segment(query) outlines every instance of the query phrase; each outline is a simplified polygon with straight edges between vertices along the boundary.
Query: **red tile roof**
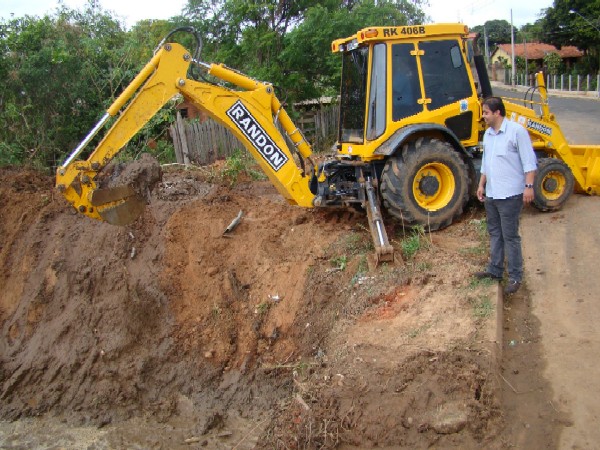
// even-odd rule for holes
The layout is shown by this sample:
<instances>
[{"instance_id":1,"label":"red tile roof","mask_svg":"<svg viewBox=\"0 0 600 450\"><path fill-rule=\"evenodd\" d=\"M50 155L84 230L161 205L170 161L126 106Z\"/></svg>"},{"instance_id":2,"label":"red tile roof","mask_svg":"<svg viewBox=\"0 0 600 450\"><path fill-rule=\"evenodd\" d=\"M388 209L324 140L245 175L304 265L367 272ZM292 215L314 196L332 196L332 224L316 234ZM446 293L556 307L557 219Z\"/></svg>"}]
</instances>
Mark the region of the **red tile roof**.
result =
<instances>
[{"instance_id":1,"label":"red tile roof","mask_svg":"<svg viewBox=\"0 0 600 450\"><path fill-rule=\"evenodd\" d=\"M525 57L525 52L526 50L528 60L542 59L548 53L552 52L557 53L563 58L569 58L580 57L584 55L582 51L573 46L564 46L559 50L553 45L542 43L535 43L520 44L515 44L515 56ZM500 44L497 46L509 55L512 55L511 44Z\"/></svg>"}]
</instances>

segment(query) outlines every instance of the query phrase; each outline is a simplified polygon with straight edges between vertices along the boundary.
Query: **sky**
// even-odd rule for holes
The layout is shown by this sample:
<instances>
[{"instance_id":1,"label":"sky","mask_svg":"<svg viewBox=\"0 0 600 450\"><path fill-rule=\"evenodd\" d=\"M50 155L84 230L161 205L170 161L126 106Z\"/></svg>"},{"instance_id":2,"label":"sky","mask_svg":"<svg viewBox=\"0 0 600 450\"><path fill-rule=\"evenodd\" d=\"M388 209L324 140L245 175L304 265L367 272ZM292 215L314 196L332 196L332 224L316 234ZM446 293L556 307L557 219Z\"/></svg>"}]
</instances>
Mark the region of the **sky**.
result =
<instances>
[{"instance_id":1,"label":"sky","mask_svg":"<svg viewBox=\"0 0 600 450\"><path fill-rule=\"evenodd\" d=\"M425 7L425 13L431 17L433 22L461 22L471 27L484 24L487 20L505 20L510 23L511 19L511 8L513 24L517 27L534 22L540 17L538 15L542 9L552 6L553 0L429 0L430 7ZM99 0L102 8L113 12L125 22L128 28L141 19L166 19L180 14L183 8L187 4L187 0ZM10 19L13 12L16 18L26 15L42 16L46 13L52 13L58 5L58 0L0 0L0 18ZM63 0L64 4L71 8L81 8L86 4L86 0Z\"/></svg>"},{"instance_id":2,"label":"sky","mask_svg":"<svg viewBox=\"0 0 600 450\"><path fill-rule=\"evenodd\" d=\"M433 22L460 22L472 27L479 25L483 25L486 21L495 20L505 20L510 23L512 9L512 22L515 27L520 27L528 23L533 23L540 18L539 15L542 10L553 5L553 0L428 0L431 6L424 8L426 13L433 19Z\"/></svg>"},{"instance_id":3,"label":"sky","mask_svg":"<svg viewBox=\"0 0 600 450\"><path fill-rule=\"evenodd\" d=\"M180 14L188 0L99 0L102 9L110 11L114 13L125 22L128 28L132 26L140 20L147 19L166 19ZM46 12L50 14L58 7L58 0L0 0L0 17L7 19L11 19L11 12L16 17L21 17L25 15L43 16ZM62 0L62 3L66 6L73 9L81 9L87 4L87 0Z\"/></svg>"}]
</instances>

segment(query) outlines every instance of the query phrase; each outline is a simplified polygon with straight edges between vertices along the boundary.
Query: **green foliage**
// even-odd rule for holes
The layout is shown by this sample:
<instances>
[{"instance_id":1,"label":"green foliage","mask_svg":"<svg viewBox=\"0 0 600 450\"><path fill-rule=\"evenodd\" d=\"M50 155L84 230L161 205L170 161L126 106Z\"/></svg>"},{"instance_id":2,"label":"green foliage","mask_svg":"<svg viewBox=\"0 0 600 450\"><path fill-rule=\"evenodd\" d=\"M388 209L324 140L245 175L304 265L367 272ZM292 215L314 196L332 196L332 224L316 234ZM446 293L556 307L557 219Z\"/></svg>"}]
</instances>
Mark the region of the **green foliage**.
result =
<instances>
[{"instance_id":1,"label":"green foliage","mask_svg":"<svg viewBox=\"0 0 600 450\"><path fill-rule=\"evenodd\" d=\"M490 45L494 46L498 44L509 43L511 42L511 26L509 22L505 20L489 20L482 25L474 26L472 29L473 32L480 32L483 38L484 32L484 27Z\"/></svg>"},{"instance_id":2,"label":"green foliage","mask_svg":"<svg viewBox=\"0 0 600 450\"><path fill-rule=\"evenodd\" d=\"M542 25L542 21L538 19L535 23L531 24L526 24L521 27L517 32L515 38L517 42L525 42L529 43L534 42L543 42L544 31Z\"/></svg>"},{"instance_id":3,"label":"green foliage","mask_svg":"<svg viewBox=\"0 0 600 450\"><path fill-rule=\"evenodd\" d=\"M255 310L256 314L263 315L267 314L270 309L272 305L272 303L268 301L264 301L257 305Z\"/></svg>"},{"instance_id":4,"label":"green foliage","mask_svg":"<svg viewBox=\"0 0 600 450\"><path fill-rule=\"evenodd\" d=\"M524 57L519 56L515 56L515 64L518 71L524 71L526 66L526 61Z\"/></svg>"},{"instance_id":5,"label":"green foliage","mask_svg":"<svg viewBox=\"0 0 600 450\"><path fill-rule=\"evenodd\" d=\"M296 100L300 100L325 95L336 95L339 88L341 64L340 55L331 53L331 42L336 39L349 36L368 26L401 25L424 22L423 12L419 8L420 2L396 1L380 1L375 4L373 0L356 2L351 8L328 7L324 4L318 4L308 9L304 21L291 31L285 39L285 47L280 58L281 65L285 68L278 82Z\"/></svg>"},{"instance_id":6,"label":"green foliage","mask_svg":"<svg viewBox=\"0 0 600 450\"><path fill-rule=\"evenodd\" d=\"M494 284L498 282L490 278L484 278L480 279L473 277L469 279L468 289L475 290L483 286L484 287L490 286Z\"/></svg>"},{"instance_id":7,"label":"green foliage","mask_svg":"<svg viewBox=\"0 0 600 450\"><path fill-rule=\"evenodd\" d=\"M350 255L354 255L367 253L373 250L373 244L371 239L363 233L357 232L353 232L344 236L342 245L344 253L349 253Z\"/></svg>"},{"instance_id":8,"label":"green foliage","mask_svg":"<svg viewBox=\"0 0 600 450\"><path fill-rule=\"evenodd\" d=\"M0 75L0 90L4 107L0 112L0 140L11 148L11 156L22 164L27 160L49 167L55 166L76 144L105 108L103 103L112 96L111 66L120 66L115 50L123 43L124 33L118 24L102 11L90 10L83 13L62 8L52 17L46 16L42 18L29 17L13 19L2 24L3 33L0 37L0 44L4 50L0 55Z\"/></svg>"},{"instance_id":9,"label":"green foliage","mask_svg":"<svg viewBox=\"0 0 600 450\"><path fill-rule=\"evenodd\" d=\"M346 255L342 255L342 256L335 257L331 259L331 265L336 268L342 271L345 270L345 269L347 265L348 259Z\"/></svg>"},{"instance_id":10,"label":"green foliage","mask_svg":"<svg viewBox=\"0 0 600 450\"><path fill-rule=\"evenodd\" d=\"M479 48L479 52L483 55L485 55L485 39L487 36L488 48L491 53L498 44L511 43L511 28L510 23L505 20L493 20L484 22L484 25L478 25L471 28L471 32L479 33L480 37L477 42Z\"/></svg>"},{"instance_id":11,"label":"green foliage","mask_svg":"<svg viewBox=\"0 0 600 450\"><path fill-rule=\"evenodd\" d=\"M0 142L0 167L11 165L20 165L25 159L25 155L22 154L22 149L17 146L12 145L6 142Z\"/></svg>"},{"instance_id":12,"label":"green foliage","mask_svg":"<svg viewBox=\"0 0 600 450\"><path fill-rule=\"evenodd\" d=\"M564 65L562 59L558 53L553 52L545 54L543 59L548 73L552 75L562 73Z\"/></svg>"},{"instance_id":13,"label":"green foliage","mask_svg":"<svg viewBox=\"0 0 600 450\"><path fill-rule=\"evenodd\" d=\"M236 149L231 156L227 157L225 161L225 167L222 172L223 178L227 179L232 186L237 182L239 177L243 172L253 180L265 179L266 177L263 172L255 170L251 167L255 165L255 161L248 155L248 153L239 149Z\"/></svg>"},{"instance_id":14,"label":"green foliage","mask_svg":"<svg viewBox=\"0 0 600 450\"><path fill-rule=\"evenodd\" d=\"M554 0L553 6L546 9L541 24L544 31L544 41L553 44L559 48L566 45L573 45L588 53L592 67L597 71L599 67L598 62L600 50L600 0Z\"/></svg>"},{"instance_id":15,"label":"green foliage","mask_svg":"<svg viewBox=\"0 0 600 450\"><path fill-rule=\"evenodd\" d=\"M426 235L425 230L423 226L414 226L409 235L405 237L401 240L401 248L404 259L412 259L417 254L420 249L429 247L430 243Z\"/></svg>"},{"instance_id":16,"label":"green foliage","mask_svg":"<svg viewBox=\"0 0 600 450\"><path fill-rule=\"evenodd\" d=\"M412 259L416 254L421 247L421 240L420 235L415 233L402 240L401 247L403 256L407 259Z\"/></svg>"},{"instance_id":17,"label":"green foliage","mask_svg":"<svg viewBox=\"0 0 600 450\"><path fill-rule=\"evenodd\" d=\"M488 296L482 296L478 298L471 300L471 305L473 309L473 315L477 318L482 319L487 318L491 316L494 310L494 306Z\"/></svg>"}]
</instances>

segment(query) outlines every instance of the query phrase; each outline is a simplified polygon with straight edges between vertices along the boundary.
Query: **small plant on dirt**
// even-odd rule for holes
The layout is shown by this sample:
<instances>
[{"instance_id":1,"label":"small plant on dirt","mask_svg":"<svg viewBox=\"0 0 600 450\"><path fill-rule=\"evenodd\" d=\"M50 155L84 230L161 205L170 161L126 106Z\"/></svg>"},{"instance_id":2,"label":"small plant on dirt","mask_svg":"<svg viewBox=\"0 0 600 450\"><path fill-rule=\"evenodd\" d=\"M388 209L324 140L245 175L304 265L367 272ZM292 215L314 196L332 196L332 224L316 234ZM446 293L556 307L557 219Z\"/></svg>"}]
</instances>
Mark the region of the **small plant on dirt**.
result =
<instances>
[{"instance_id":1,"label":"small plant on dirt","mask_svg":"<svg viewBox=\"0 0 600 450\"><path fill-rule=\"evenodd\" d=\"M474 219L469 222L469 224L473 225L475 229L477 232L479 239L482 240L487 241L487 222L485 218L481 218L483 219Z\"/></svg>"},{"instance_id":2,"label":"small plant on dirt","mask_svg":"<svg viewBox=\"0 0 600 450\"><path fill-rule=\"evenodd\" d=\"M266 301L264 301L262 302L256 306L256 308L255 312L260 315L262 315L266 314L269 310L272 304Z\"/></svg>"},{"instance_id":3,"label":"small plant on dirt","mask_svg":"<svg viewBox=\"0 0 600 450\"><path fill-rule=\"evenodd\" d=\"M211 311L211 315L213 319L214 320L218 320L221 315L221 308L216 304L215 303Z\"/></svg>"},{"instance_id":4,"label":"small plant on dirt","mask_svg":"<svg viewBox=\"0 0 600 450\"><path fill-rule=\"evenodd\" d=\"M357 269L357 274L359 274L363 275L368 272L368 266L367 255L362 253L359 257Z\"/></svg>"},{"instance_id":5,"label":"small plant on dirt","mask_svg":"<svg viewBox=\"0 0 600 450\"><path fill-rule=\"evenodd\" d=\"M343 246L346 252L352 254L352 255L368 253L373 250L373 243L371 239L367 237L365 237L364 233L354 232L344 237Z\"/></svg>"},{"instance_id":6,"label":"small plant on dirt","mask_svg":"<svg viewBox=\"0 0 600 450\"><path fill-rule=\"evenodd\" d=\"M266 177L262 172L252 169L254 162L253 160L249 158L247 154L238 149L236 149L231 156L227 157L225 161L225 167L222 172L222 176L226 179L228 179L231 185L234 185L237 181L241 173L245 173L253 180L265 179Z\"/></svg>"},{"instance_id":7,"label":"small plant on dirt","mask_svg":"<svg viewBox=\"0 0 600 450\"><path fill-rule=\"evenodd\" d=\"M425 228L421 225L412 228L410 235L405 237L401 240L401 247L403 256L407 259L412 259L417 253L421 248L429 248L430 242L425 233Z\"/></svg>"},{"instance_id":8,"label":"small plant on dirt","mask_svg":"<svg viewBox=\"0 0 600 450\"><path fill-rule=\"evenodd\" d=\"M331 263L333 267L339 270L344 271L347 266L348 259L346 255L336 257L332 258Z\"/></svg>"},{"instance_id":9,"label":"small plant on dirt","mask_svg":"<svg viewBox=\"0 0 600 450\"><path fill-rule=\"evenodd\" d=\"M477 318L483 319L491 316L493 312L494 307L491 301L488 296L482 296L478 298L471 300L471 304L473 308L473 315Z\"/></svg>"},{"instance_id":10,"label":"small plant on dirt","mask_svg":"<svg viewBox=\"0 0 600 450\"><path fill-rule=\"evenodd\" d=\"M424 262L419 262L415 267L416 271L421 272L426 272L432 269L433 267L432 263L429 261L422 261Z\"/></svg>"},{"instance_id":11,"label":"small plant on dirt","mask_svg":"<svg viewBox=\"0 0 600 450\"><path fill-rule=\"evenodd\" d=\"M294 366L293 370L293 374L294 378L301 376L301 377L307 374L310 367L310 364L304 361L300 361Z\"/></svg>"},{"instance_id":12,"label":"small plant on dirt","mask_svg":"<svg viewBox=\"0 0 600 450\"><path fill-rule=\"evenodd\" d=\"M486 278L480 279L473 277L472 276L469 280L468 288L472 290L476 289L480 287L485 287L490 286L494 283L496 283L496 281L490 278Z\"/></svg>"}]
</instances>

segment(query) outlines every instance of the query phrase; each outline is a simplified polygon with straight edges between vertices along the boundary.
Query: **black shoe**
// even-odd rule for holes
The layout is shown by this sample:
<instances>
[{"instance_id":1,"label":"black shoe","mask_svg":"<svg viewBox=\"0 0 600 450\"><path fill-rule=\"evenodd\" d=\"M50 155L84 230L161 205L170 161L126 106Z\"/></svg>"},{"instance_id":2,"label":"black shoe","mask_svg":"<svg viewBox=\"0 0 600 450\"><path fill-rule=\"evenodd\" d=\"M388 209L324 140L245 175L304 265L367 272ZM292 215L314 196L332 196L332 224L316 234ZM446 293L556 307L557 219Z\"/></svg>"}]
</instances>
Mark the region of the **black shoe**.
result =
<instances>
[{"instance_id":1,"label":"black shoe","mask_svg":"<svg viewBox=\"0 0 600 450\"><path fill-rule=\"evenodd\" d=\"M504 288L504 293L508 295L516 293L519 290L521 283L517 281L513 280L509 280Z\"/></svg>"},{"instance_id":2,"label":"black shoe","mask_svg":"<svg viewBox=\"0 0 600 450\"><path fill-rule=\"evenodd\" d=\"M495 280L502 280L502 276L497 276L487 271L480 271L474 273L475 278L480 279L485 279L487 278Z\"/></svg>"}]
</instances>

